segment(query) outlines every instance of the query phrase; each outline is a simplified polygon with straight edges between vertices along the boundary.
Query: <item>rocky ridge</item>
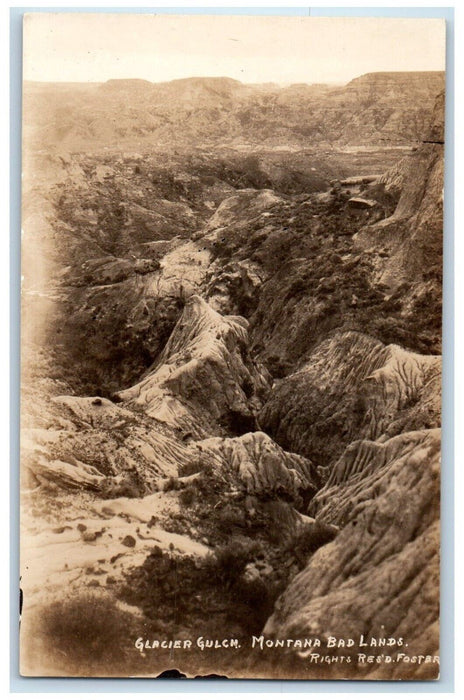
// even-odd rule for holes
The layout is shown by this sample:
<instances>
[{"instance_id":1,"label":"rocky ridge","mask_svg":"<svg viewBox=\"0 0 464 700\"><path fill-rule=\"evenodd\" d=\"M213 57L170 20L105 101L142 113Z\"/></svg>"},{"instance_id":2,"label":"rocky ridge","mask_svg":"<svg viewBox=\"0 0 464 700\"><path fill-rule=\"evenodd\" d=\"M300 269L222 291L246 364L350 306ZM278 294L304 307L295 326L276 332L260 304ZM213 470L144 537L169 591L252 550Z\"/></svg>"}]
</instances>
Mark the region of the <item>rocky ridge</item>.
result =
<instances>
[{"instance_id":1,"label":"rocky ridge","mask_svg":"<svg viewBox=\"0 0 464 700\"><path fill-rule=\"evenodd\" d=\"M239 317L223 317L212 309L201 297L194 295L189 298L168 342L155 365L140 383L118 394L119 398L143 410L147 415L177 426L182 425L194 432L201 432L201 425L219 421L239 424L238 428L251 423L260 403L259 396L263 397L266 393L269 381L264 369L260 370L247 355L248 351L247 322Z\"/></svg>"}]
</instances>

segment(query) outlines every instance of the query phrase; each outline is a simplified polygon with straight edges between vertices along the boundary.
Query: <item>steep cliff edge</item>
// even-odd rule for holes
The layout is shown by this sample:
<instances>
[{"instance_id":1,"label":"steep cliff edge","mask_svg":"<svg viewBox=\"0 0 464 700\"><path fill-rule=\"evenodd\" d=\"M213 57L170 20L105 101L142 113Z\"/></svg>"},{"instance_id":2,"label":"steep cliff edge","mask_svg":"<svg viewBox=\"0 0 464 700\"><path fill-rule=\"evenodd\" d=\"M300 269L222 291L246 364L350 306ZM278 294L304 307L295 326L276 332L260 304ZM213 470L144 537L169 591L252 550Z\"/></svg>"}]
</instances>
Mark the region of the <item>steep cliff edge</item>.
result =
<instances>
[{"instance_id":1,"label":"steep cliff edge","mask_svg":"<svg viewBox=\"0 0 464 700\"><path fill-rule=\"evenodd\" d=\"M386 188L399 187L401 193L395 211L390 217L361 229L354 237L356 248L364 250L370 248L383 249L383 258L377 261L375 277L377 281L384 284L393 292L406 282L414 285L414 293L411 297L411 303L415 301L430 306L435 313L439 313L441 294L441 280L443 225L444 145L444 92L436 100L431 122L424 134L423 142L417 150L397 165L381 179Z\"/></svg>"}]
</instances>

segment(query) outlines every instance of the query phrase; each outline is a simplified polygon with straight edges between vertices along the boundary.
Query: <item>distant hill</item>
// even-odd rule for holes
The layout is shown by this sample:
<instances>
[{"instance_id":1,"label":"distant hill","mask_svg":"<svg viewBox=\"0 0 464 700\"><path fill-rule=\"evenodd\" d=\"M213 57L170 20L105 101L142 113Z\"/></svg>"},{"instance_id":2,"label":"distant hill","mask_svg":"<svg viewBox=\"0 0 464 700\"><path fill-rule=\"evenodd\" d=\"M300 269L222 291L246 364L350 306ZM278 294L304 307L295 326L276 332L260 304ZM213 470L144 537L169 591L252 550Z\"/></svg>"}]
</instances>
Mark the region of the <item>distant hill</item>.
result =
<instances>
[{"instance_id":1,"label":"distant hill","mask_svg":"<svg viewBox=\"0 0 464 700\"><path fill-rule=\"evenodd\" d=\"M444 88L444 72L403 72L399 73L369 73L353 80L343 87L299 84L283 87L274 84L248 85L226 77L195 77L156 84L145 80L110 80L105 83L24 83L24 123L26 143L38 148L56 148L63 151L86 150L90 148L157 145L245 144L271 146L279 145L310 146L314 143L348 145L402 145L420 140L430 116L436 96Z\"/></svg>"}]
</instances>

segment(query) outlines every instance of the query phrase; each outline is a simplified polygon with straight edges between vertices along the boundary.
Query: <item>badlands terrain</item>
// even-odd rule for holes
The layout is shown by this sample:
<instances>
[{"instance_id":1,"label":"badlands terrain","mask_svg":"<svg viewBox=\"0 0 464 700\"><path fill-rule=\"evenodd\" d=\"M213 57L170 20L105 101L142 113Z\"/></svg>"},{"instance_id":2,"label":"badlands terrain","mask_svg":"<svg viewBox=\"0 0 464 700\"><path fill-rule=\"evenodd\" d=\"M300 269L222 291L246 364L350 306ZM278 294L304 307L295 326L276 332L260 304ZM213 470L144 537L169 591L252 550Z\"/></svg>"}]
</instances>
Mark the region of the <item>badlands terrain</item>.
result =
<instances>
[{"instance_id":1,"label":"badlands terrain","mask_svg":"<svg viewBox=\"0 0 464 700\"><path fill-rule=\"evenodd\" d=\"M233 678L436 678L438 674L441 318L444 75L440 73L377 73L362 76L345 85L247 85L225 78L196 78L157 84L134 80L92 84L25 84L24 117L21 499L22 674L117 676L218 675ZM329 637L352 641L350 662L317 663L310 653L323 654ZM363 662L363 640L394 639L392 664ZM321 639L321 648L275 647L275 640ZM397 657L407 643L407 656L427 655L431 661L411 664ZM178 640L177 647L150 649L153 640ZM197 639L221 641L218 647L202 648ZM271 642L262 649L251 640L262 637Z\"/></svg>"}]
</instances>

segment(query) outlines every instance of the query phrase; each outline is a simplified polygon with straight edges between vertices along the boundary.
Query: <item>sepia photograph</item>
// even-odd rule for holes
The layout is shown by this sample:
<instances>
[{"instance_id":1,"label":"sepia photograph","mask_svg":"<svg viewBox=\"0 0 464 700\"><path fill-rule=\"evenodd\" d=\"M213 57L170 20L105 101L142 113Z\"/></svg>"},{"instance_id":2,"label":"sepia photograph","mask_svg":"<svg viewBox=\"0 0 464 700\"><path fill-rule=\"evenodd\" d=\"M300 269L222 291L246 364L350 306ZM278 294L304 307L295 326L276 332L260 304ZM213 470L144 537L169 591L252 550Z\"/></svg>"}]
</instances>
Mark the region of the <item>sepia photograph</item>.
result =
<instances>
[{"instance_id":1,"label":"sepia photograph","mask_svg":"<svg viewBox=\"0 0 464 700\"><path fill-rule=\"evenodd\" d=\"M440 498L445 66L445 19L85 12L32 12L23 16L21 254L20 674L25 677L435 681L440 677Z\"/></svg>"}]
</instances>

